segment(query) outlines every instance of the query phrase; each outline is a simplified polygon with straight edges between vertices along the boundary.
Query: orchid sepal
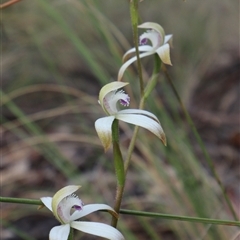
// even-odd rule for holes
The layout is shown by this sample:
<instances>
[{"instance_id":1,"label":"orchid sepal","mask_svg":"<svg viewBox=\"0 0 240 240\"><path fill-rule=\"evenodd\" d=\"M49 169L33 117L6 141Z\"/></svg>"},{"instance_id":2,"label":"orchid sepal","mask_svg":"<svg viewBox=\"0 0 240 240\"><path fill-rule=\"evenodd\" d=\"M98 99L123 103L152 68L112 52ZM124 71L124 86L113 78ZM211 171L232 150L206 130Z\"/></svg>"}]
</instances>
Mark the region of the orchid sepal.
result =
<instances>
[{"instance_id":1,"label":"orchid sepal","mask_svg":"<svg viewBox=\"0 0 240 240\"><path fill-rule=\"evenodd\" d=\"M144 114L146 112L145 110L142 114L139 110L139 113L137 114L131 113L125 114L120 111L116 118L119 120L132 124L142 127L148 130L157 136L163 143L166 147L166 137L164 132L161 126L159 121L154 120L150 117Z\"/></svg>"},{"instance_id":2,"label":"orchid sepal","mask_svg":"<svg viewBox=\"0 0 240 240\"><path fill-rule=\"evenodd\" d=\"M162 61L165 64L172 65L170 57L170 45L167 43L165 44L160 48L159 47L156 51L159 56L159 57Z\"/></svg>"},{"instance_id":3,"label":"orchid sepal","mask_svg":"<svg viewBox=\"0 0 240 240\"><path fill-rule=\"evenodd\" d=\"M100 237L106 238L112 240L124 240L124 238L122 234L115 228L111 226L102 223L88 222L76 222L76 221L72 223L72 226L73 228L78 230L89 234L93 234Z\"/></svg>"},{"instance_id":4,"label":"orchid sepal","mask_svg":"<svg viewBox=\"0 0 240 240\"><path fill-rule=\"evenodd\" d=\"M122 78L124 73L129 66L135 61L137 60L137 57L135 56L131 58L124 63L121 67L118 73L118 81L120 82ZM148 51L140 54L139 57L140 58L146 57L151 55L155 53L155 50L151 50L153 51Z\"/></svg>"},{"instance_id":5,"label":"orchid sepal","mask_svg":"<svg viewBox=\"0 0 240 240\"><path fill-rule=\"evenodd\" d=\"M65 224L65 225L56 226L51 229L49 235L49 240L67 240L70 232L70 226L69 224Z\"/></svg>"},{"instance_id":6,"label":"orchid sepal","mask_svg":"<svg viewBox=\"0 0 240 240\"><path fill-rule=\"evenodd\" d=\"M109 206L105 204L87 204L89 205L85 205L83 209L80 211L76 211L72 214L70 219L72 220L76 220L80 218L84 217L94 212L101 210L105 210L109 212L110 214L116 218L120 217L119 216L112 207Z\"/></svg>"},{"instance_id":7,"label":"orchid sepal","mask_svg":"<svg viewBox=\"0 0 240 240\"><path fill-rule=\"evenodd\" d=\"M112 143L112 131L111 127L113 122L115 118L114 116L109 116L107 117L101 118L97 120L96 120L95 124L95 128L97 132L99 138L104 148L105 153L110 147Z\"/></svg>"}]
</instances>

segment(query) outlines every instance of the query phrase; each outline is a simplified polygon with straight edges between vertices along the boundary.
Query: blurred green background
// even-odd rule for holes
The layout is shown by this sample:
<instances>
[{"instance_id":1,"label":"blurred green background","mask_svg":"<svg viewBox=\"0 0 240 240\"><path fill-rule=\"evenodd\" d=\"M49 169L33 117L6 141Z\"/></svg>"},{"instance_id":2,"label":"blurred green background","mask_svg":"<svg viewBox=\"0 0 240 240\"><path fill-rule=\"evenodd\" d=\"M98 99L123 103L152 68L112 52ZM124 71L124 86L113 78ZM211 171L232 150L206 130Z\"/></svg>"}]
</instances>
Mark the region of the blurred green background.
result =
<instances>
[{"instance_id":1,"label":"blurred green background","mask_svg":"<svg viewBox=\"0 0 240 240\"><path fill-rule=\"evenodd\" d=\"M97 103L99 90L104 84L116 80L118 71L122 63L121 59L124 53L133 46L129 7L129 1L64 0L40 0L36 1L24 0L1 10L1 38L2 128L1 195L15 197L39 198L43 196L51 196L59 189L68 184L81 184L79 195L85 204L98 202L113 205L116 185L111 150L105 154L94 129L94 121L105 114ZM240 143L239 120L239 5L237 1L218 0L190 1L145 0L139 3L140 22L152 21L161 24L167 34L173 34L173 47L171 51L172 66L168 70L204 141L222 181L238 215L239 215L239 149ZM162 74L156 87L147 102L146 109L158 116L167 136L168 146L164 148L156 137L144 130L140 130L128 177L122 208L201 217L223 219L232 219L221 192L186 121L172 91ZM119 228L128 240L135 239L207 239L233 239L239 230L229 226L219 226L127 216L120 215ZM47 210L36 211L36 207L2 204L1 208L3 220L1 230L3 239L47 239L50 228L57 223ZM124 81L130 82L130 87L126 89L131 97L130 108L137 108L139 100L136 65L134 63L125 74ZM125 156L134 127L125 124L121 124L121 148ZM151 76L153 59L149 57L142 60L145 82ZM110 218L105 213L91 215L89 220L109 222ZM88 239L98 239L88 235L78 235Z\"/></svg>"}]
</instances>

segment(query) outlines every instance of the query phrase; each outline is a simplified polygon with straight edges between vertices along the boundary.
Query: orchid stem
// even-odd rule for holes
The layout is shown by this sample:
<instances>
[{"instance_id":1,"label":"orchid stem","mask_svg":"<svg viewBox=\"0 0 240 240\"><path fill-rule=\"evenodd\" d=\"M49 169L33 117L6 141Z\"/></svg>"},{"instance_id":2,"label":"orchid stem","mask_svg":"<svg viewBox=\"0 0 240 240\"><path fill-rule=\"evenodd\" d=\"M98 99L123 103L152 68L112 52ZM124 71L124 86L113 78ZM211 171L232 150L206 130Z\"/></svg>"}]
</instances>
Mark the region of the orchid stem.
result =
<instances>
[{"instance_id":1,"label":"orchid stem","mask_svg":"<svg viewBox=\"0 0 240 240\"><path fill-rule=\"evenodd\" d=\"M138 0L131 0L130 3L130 10L132 27L134 44L136 49L137 63L138 72L139 76L140 90L140 94L141 98L139 106L139 109L143 109L145 100L144 93L144 86L142 72L142 67L139 55L138 42L139 42L138 35L138 27L137 29L138 23ZM126 176L130 162L133 150L134 150L134 148L137 136L139 130L139 126L135 126L132 138L129 145L127 156L126 160L124 165L125 175Z\"/></svg>"},{"instance_id":2,"label":"orchid stem","mask_svg":"<svg viewBox=\"0 0 240 240\"><path fill-rule=\"evenodd\" d=\"M68 240L73 240L74 239L73 228L70 228L70 232L68 238Z\"/></svg>"},{"instance_id":3,"label":"orchid stem","mask_svg":"<svg viewBox=\"0 0 240 240\"><path fill-rule=\"evenodd\" d=\"M154 66L153 73L151 78L148 82L147 86L145 87L144 94L144 99L147 99L148 97L151 93L155 87L157 83L158 79L159 73L161 69L162 62L159 57L158 54L154 54Z\"/></svg>"},{"instance_id":4,"label":"orchid stem","mask_svg":"<svg viewBox=\"0 0 240 240\"><path fill-rule=\"evenodd\" d=\"M145 101L154 88L156 86L159 74L159 72L161 68L161 61L157 55L158 54L155 54L155 58L154 67L153 73L151 79L149 80L147 85L144 91L144 93L140 101L139 105L139 109L143 109L144 107ZM130 164L131 158L134 148L137 137L138 131L139 131L139 127L137 125L134 129L133 135L129 145L127 156L126 158L124 167L125 171L125 177L127 174L127 172Z\"/></svg>"},{"instance_id":5,"label":"orchid stem","mask_svg":"<svg viewBox=\"0 0 240 240\"><path fill-rule=\"evenodd\" d=\"M117 189L116 195L116 199L114 207L114 210L119 214L121 206L122 198L123 198L124 186L118 186ZM114 216L112 216L112 218L111 225L116 228L117 226L118 220L119 219Z\"/></svg>"},{"instance_id":6,"label":"orchid stem","mask_svg":"<svg viewBox=\"0 0 240 240\"><path fill-rule=\"evenodd\" d=\"M137 63L137 67L139 76L140 90L141 97L143 97L144 93L144 85L142 73L142 67L139 55L139 51L138 46L139 46L138 41L139 43L138 32L138 1L140 0L131 0L130 3L130 11L132 27L134 44L136 49Z\"/></svg>"},{"instance_id":7,"label":"orchid stem","mask_svg":"<svg viewBox=\"0 0 240 240\"><path fill-rule=\"evenodd\" d=\"M226 190L221 181L219 176L215 169L213 162L208 152L207 151L205 146L200 135L199 134L193 121L191 117L183 103L176 89L170 76L169 75L167 70L165 66L163 64L163 70L167 80L171 87L173 92L177 99L184 114L186 119L190 126L197 140L198 144L199 144L207 162L207 163L211 170L222 192L226 202L235 220L238 221L238 217L237 216L230 200L226 192Z\"/></svg>"},{"instance_id":8,"label":"orchid stem","mask_svg":"<svg viewBox=\"0 0 240 240\"><path fill-rule=\"evenodd\" d=\"M134 148L137 136L139 130L139 126L135 126L132 138L131 139L128 149L128 151L124 166L125 172L125 177L127 174L127 172L130 164L131 158ZM144 106L144 101L142 101L142 102ZM143 108L138 108L141 109Z\"/></svg>"},{"instance_id":9,"label":"orchid stem","mask_svg":"<svg viewBox=\"0 0 240 240\"><path fill-rule=\"evenodd\" d=\"M119 144L119 126L118 121L116 118L113 122L112 127L112 137L113 149L114 161L115 169L117 180L117 186L115 202L114 210L115 210L118 214L120 209L123 195L125 180L124 165L122 156ZM116 228L118 220L117 218L113 216L111 225Z\"/></svg>"}]
</instances>

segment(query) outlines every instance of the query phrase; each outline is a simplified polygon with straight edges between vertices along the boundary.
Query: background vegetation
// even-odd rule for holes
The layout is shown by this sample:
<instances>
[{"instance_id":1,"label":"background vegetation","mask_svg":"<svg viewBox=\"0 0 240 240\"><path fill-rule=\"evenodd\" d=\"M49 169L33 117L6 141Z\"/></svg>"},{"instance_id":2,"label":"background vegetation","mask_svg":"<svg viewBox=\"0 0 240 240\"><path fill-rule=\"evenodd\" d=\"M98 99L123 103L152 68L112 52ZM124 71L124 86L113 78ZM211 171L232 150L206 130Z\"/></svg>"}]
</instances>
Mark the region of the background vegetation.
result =
<instances>
[{"instance_id":1,"label":"background vegetation","mask_svg":"<svg viewBox=\"0 0 240 240\"><path fill-rule=\"evenodd\" d=\"M82 185L79 195L85 203L103 202L113 206L115 191L115 178L111 150L105 155L94 128L94 121L105 114L97 102L99 90L103 84L116 79L122 56L133 45L128 1L62 0L43 0L35 1L25 0L2 10L1 31L2 50L1 54L2 86L1 196L37 198L51 195L63 186L70 184L78 184ZM239 216L239 147L240 143L239 120L239 77L238 20L239 9L237 1L218 0L188 1L144 0L139 5L141 22L150 21L160 23L168 34L174 34L173 47L171 51L173 67L167 68L181 96L195 122L236 211ZM160 119L168 140L168 147L163 147L156 137L141 128L128 177L123 204L123 208L199 217L223 219L232 219L221 192L191 131L165 78L161 75L158 85L146 105L146 109L156 114ZM122 215L118 226L128 240L141 239L233 239L239 230L230 226L216 226ZM46 239L51 228L57 223L46 210L36 211L36 207L2 204L2 239ZM131 98L131 108L137 107L139 98L137 84L136 66L132 65L125 75L124 81L129 81L132 87L128 89ZM121 141L123 154L126 150L132 133L132 126L121 124ZM150 77L153 63L151 57L143 60L145 81ZM104 213L91 216L93 220L109 220ZM96 239L91 236L84 236L84 239Z\"/></svg>"}]
</instances>

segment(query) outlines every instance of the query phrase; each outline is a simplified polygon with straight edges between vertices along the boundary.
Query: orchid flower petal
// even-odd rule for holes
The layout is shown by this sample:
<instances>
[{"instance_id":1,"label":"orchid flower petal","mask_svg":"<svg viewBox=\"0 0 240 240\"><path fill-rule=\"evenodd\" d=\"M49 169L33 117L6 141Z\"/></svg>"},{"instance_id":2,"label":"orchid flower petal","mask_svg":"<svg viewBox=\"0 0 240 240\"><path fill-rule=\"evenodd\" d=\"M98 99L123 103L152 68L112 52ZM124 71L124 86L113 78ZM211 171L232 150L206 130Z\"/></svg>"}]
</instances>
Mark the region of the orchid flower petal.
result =
<instances>
[{"instance_id":1,"label":"orchid flower petal","mask_svg":"<svg viewBox=\"0 0 240 240\"><path fill-rule=\"evenodd\" d=\"M135 61L137 60L137 56L135 56L131 58L122 65L118 73L118 81L121 81L122 78L124 73L128 67L129 66ZM139 55L139 58L141 58L151 55L155 53L155 50L147 52L145 52Z\"/></svg>"},{"instance_id":2,"label":"orchid flower petal","mask_svg":"<svg viewBox=\"0 0 240 240\"><path fill-rule=\"evenodd\" d=\"M106 224L93 222L80 222L74 221L71 223L71 227L75 229L79 230L86 233L112 240L124 240L124 238L122 234L115 228Z\"/></svg>"},{"instance_id":3,"label":"orchid flower petal","mask_svg":"<svg viewBox=\"0 0 240 240\"><path fill-rule=\"evenodd\" d=\"M44 197L40 198L44 205L51 211L52 211L52 197Z\"/></svg>"},{"instance_id":4,"label":"orchid flower petal","mask_svg":"<svg viewBox=\"0 0 240 240\"><path fill-rule=\"evenodd\" d=\"M154 48L152 46L148 45L142 45L144 46L139 46L139 52L145 52L154 51Z\"/></svg>"},{"instance_id":5,"label":"orchid flower petal","mask_svg":"<svg viewBox=\"0 0 240 240\"><path fill-rule=\"evenodd\" d=\"M119 111L118 114L137 114L144 115L153 119L157 122L160 123L158 119L155 115L148 111L139 109L126 109Z\"/></svg>"},{"instance_id":6,"label":"orchid flower petal","mask_svg":"<svg viewBox=\"0 0 240 240\"><path fill-rule=\"evenodd\" d=\"M52 209L54 216L60 221L58 222L64 223L58 214L58 207L60 202L65 198L73 193L78 190L81 186L73 185L69 185L71 186L67 186L61 189L57 192L55 194L52 199Z\"/></svg>"},{"instance_id":7,"label":"orchid flower petal","mask_svg":"<svg viewBox=\"0 0 240 240\"><path fill-rule=\"evenodd\" d=\"M104 117L97 120L96 120L95 124L95 128L97 132L99 138L103 146L105 151L107 151L109 148L112 142L112 124L115 118L114 116L107 116L109 117Z\"/></svg>"},{"instance_id":8,"label":"orchid flower petal","mask_svg":"<svg viewBox=\"0 0 240 240\"><path fill-rule=\"evenodd\" d=\"M67 240L70 232L70 225L68 224L64 225L58 226L52 228L49 235L49 240Z\"/></svg>"},{"instance_id":9,"label":"orchid flower petal","mask_svg":"<svg viewBox=\"0 0 240 240\"><path fill-rule=\"evenodd\" d=\"M71 221L73 221L81 218L93 212L95 212L101 210L108 210L113 216L118 217L118 215L114 210L114 209L109 206L105 204L87 204L89 205L85 205L83 209L80 211L76 211L72 214L71 219Z\"/></svg>"},{"instance_id":10,"label":"orchid flower petal","mask_svg":"<svg viewBox=\"0 0 240 240\"><path fill-rule=\"evenodd\" d=\"M124 63L125 61L125 60L129 54L134 53L136 52L136 48L135 47L130 49L123 55L122 60Z\"/></svg>"},{"instance_id":11,"label":"orchid flower petal","mask_svg":"<svg viewBox=\"0 0 240 240\"><path fill-rule=\"evenodd\" d=\"M164 45L157 49L157 51L156 51L158 54L163 63L170 65L172 65L170 58L170 48L169 44L164 44Z\"/></svg>"},{"instance_id":12,"label":"orchid flower petal","mask_svg":"<svg viewBox=\"0 0 240 240\"><path fill-rule=\"evenodd\" d=\"M153 49L153 47L149 45L143 45L138 47L139 52L141 52L152 51ZM126 59L129 54L134 53L136 52L136 48L135 47L129 50L124 54L123 58L122 59L124 63Z\"/></svg>"},{"instance_id":13,"label":"orchid flower petal","mask_svg":"<svg viewBox=\"0 0 240 240\"><path fill-rule=\"evenodd\" d=\"M168 41L172 42L169 40L171 40L173 35L171 34L167 35L166 35L164 40L164 44L170 42ZM170 43L170 45L171 45L171 44Z\"/></svg>"},{"instance_id":14,"label":"orchid flower petal","mask_svg":"<svg viewBox=\"0 0 240 240\"><path fill-rule=\"evenodd\" d=\"M132 124L142 127L150 131L154 134L159 138L160 138L164 145L166 145L166 138L163 130L159 122L156 121L149 117L143 115L137 114L125 114L120 112L116 115L116 119Z\"/></svg>"}]
</instances>

